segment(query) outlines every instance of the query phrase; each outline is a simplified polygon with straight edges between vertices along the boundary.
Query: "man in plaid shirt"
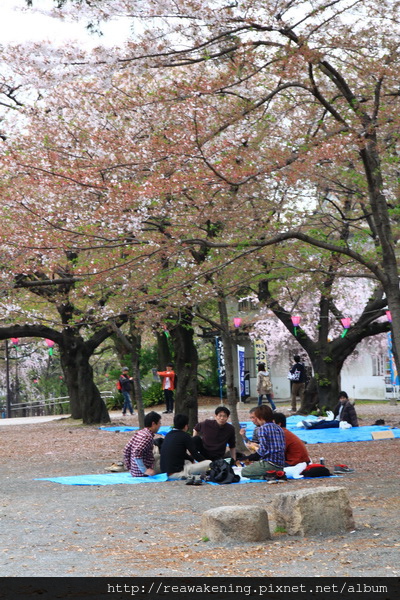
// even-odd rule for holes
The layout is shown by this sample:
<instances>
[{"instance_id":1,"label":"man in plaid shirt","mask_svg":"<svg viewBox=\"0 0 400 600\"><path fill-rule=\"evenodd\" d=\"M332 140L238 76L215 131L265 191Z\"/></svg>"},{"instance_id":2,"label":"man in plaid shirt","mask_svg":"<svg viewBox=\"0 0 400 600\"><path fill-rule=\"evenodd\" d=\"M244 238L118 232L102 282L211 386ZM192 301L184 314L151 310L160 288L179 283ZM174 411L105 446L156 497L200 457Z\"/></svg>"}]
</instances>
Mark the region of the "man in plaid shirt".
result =
<instances>
[{"instance_id":1,"label":"man in plaid shirt","mask_svg":"<svg viewBox=\"0 0 400 600\"><path fill-rule=\"evenodd\" d=\"M254 414L255 421L259 428L258 432L259 436L259 447L256 453L245 458L255 461L242 469L242 476L252 479L261 479L266 471L283 470L285 463L285 438L282 428L277 425L273 422L273 412L269 406L264 405L256 407Z\"/></svg>"},{"instance_id":2,"label":"man in plaid shirt","mask_svg":"<svg viewBox=\"0 0 400 600\"><path fill-rule=\"evenodd\" d=\"M155 475L159 471L155 466L155 460L153 452L153 441L154 435L159 429L161 425L161 415L152 410L151 412L145 415L144 422L144 428L136 432L124 449L124 463L126 467L130 472L133 477L139 477Z\"/></svg>"}]
</instances>

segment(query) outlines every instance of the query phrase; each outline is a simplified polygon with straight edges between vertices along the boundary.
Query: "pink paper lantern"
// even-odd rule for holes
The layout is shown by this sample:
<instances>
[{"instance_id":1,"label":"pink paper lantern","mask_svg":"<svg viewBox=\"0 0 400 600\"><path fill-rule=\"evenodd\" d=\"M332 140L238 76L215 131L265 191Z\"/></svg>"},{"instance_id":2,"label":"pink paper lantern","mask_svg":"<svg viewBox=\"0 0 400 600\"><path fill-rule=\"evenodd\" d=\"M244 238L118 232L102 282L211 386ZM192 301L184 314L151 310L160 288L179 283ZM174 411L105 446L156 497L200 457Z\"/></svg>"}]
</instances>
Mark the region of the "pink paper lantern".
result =
<instances>
[{"instance_id":1,"label":"pink paper lantern","mask_svg":"<svg viewBox=\"0 0 400 600\"><path fill-rule=\"evenodd\" d=\"M385 310L387 319L391 324L392 320L391 311L387 310L386 312Z\"/></svg>"},{"instance_id":2,"label":"pink paper lantern","mask_svg":"<svg viewBox=\"0 0 400 600\"><path fill-rule=\"evenodd\" d=\"M14 346L18 346L19 342L19 338L17 337L15 338L10 338L12 343L13 343Z\"/></svg>"},{"instance_id":3,"label":"pink paper lantern","mask_svg":"<svg viewBox=\"0 0 400 600\"><path fill-rule=\"evenodd\" d=\"M45 342L49 348L52 348L55 344L55 342L49 339L45 339Z\"/></svg>"},{"instance_id":4,"label":"pink paper lantern","mask_svg":"<svg viewBox=\"0 0 400 600\"><path fill-rule=\"evenodd\" d=\"M242 319L237 317L233 319L234 325L236 328L240 327L242 323Z\"/></svg>"},{"instance_id":5,"label":"pink paper lantern","mask_svg":"<svg viewBox=\"0 0 400 600\"><path fill-rule=\"evenodd\" d=\"M301 319L301 317L299 316L292 316L291 318L293 326L295 327L299 326Z\"/></svg>"},{"instance_id":6,"label":"pink paper lantern","mask_svg":"<svg viewBox=\"0 0 400 600\"><path fill-rule=\"evenodd\" d=\"M349 318L342 318L341 321L342 324L345 329L347 329L349 328L351 323L351 319Z\"/></svg>"}]
</instances>

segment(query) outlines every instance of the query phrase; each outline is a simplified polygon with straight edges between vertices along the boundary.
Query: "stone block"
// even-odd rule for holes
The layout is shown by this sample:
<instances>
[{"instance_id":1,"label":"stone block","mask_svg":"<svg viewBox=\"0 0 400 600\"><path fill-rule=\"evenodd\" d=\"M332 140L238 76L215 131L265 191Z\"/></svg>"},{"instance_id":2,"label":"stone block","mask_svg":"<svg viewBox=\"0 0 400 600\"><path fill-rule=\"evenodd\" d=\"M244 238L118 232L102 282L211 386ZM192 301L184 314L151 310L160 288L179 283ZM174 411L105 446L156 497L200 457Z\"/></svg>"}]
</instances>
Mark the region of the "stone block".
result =
<instances>
[{"instance_id":1,"label":"stone block","mask_svg":"<svg viewBox=\"0 0 400 600\"><path fill-rule=\"evenodd\" d=\"M244 542L260 542L271 538L268 519L268 515L265 509L259 506L244 507L240 506L224 506L207 510L202 516L201 529L202 535L207 537L214 542L225 542L229 541Z\"/></svg>"},{"instance_id":2,"label":"stone block","mask_svg":"<svg viewBox=\"0 0 400 600\"><path fill-rule=\"evenodd\" d=\"M284 527L289 535L297 535L301 536L338 533L353 529L355 525L346 489L341 487L321 487L317 489L304 489L275 495L273 506L277 526Z\"/></svg>"}]
</instances>

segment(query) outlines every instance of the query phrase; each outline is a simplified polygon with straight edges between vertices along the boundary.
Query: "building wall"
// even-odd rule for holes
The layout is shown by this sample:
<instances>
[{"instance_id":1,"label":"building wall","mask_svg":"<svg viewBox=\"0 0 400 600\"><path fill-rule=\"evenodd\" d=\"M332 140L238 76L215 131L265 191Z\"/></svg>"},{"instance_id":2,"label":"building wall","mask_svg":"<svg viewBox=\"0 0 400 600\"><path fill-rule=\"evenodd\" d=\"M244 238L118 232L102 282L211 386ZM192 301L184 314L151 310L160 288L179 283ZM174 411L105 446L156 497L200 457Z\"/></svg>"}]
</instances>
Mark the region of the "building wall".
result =
<instances>
[{"instance_id":1,"label":"building wall","mask_svg":"<svg viewBox=\"0 0 400 600\"><path fill-rule=\"evenodd\" d=\"M372 355L367 349L363 349L356 358L346 362L342 370L341 389L346 391L351 398L362 400L368 399L373 400L384 400L386 396L385 374L386 360L385 356ZM280 359L269 365L273 387L274 398L287 400L290 396L290 384L287 375L290 363L288 354L284 348ZM245 359L248 365L252 361L250 384L250 397L256 397L256 389L257 379L256 375L257 367L254 360L254 351L252 342L248 340L241 340L240 345L245 346ZM237 362L235 357L235 382L237 382Z\"/></svg>"}]
</instances>

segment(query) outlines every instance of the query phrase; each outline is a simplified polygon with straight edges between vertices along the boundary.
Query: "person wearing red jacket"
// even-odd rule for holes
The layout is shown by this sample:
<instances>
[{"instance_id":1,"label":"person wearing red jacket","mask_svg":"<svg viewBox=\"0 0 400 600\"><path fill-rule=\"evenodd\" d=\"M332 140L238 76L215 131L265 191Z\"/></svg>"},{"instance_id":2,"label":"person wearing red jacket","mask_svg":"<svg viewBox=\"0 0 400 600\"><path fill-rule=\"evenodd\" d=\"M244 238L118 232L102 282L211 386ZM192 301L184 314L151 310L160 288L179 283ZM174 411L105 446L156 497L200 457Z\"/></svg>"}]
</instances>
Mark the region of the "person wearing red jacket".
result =
<instances>
[{"instance_id":1,"label":"person wearing red jacket","mask_svg":"<svg viewBox=\"0 0 400 600\"><path fill-rule=\"evenodd\" d=\"M173 392L175 388L176 375L171 364L168 364L165 371L157 371L157 375L159 375L162 379L162 387L164 394L166 405L166 409L163 414L173 413L174 396Z\"/></svg>"}]
</instances>

